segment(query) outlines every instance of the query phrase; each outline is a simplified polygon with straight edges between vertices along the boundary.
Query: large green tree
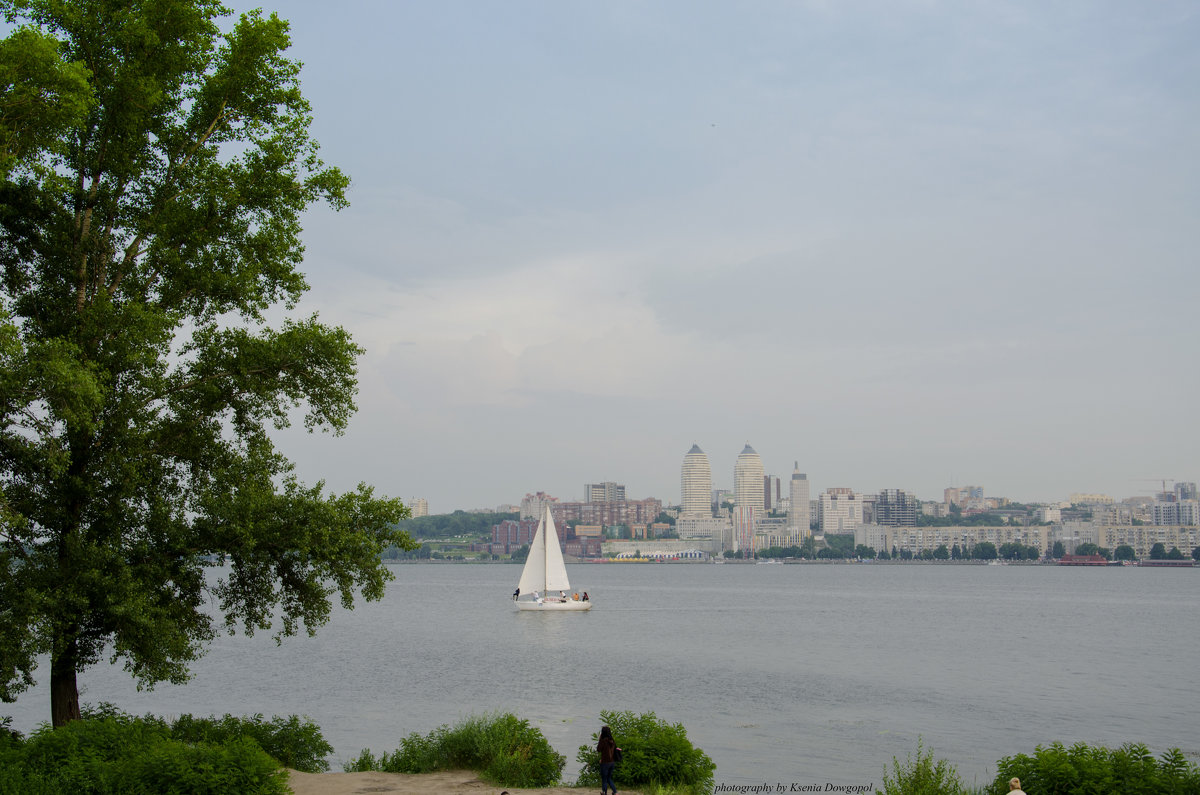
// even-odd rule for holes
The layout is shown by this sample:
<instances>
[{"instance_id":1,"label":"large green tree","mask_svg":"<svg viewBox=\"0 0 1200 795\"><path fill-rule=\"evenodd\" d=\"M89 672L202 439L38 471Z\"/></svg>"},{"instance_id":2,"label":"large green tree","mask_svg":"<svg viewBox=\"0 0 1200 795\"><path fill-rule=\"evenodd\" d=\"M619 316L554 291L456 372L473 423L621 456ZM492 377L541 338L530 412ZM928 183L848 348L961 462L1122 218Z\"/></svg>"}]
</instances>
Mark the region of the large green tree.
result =
<instances>
[{"instance_id":1,"label":"large green tree","mask_svg":"<svg viewBox=\"0 0 1200 795\"><path fill-rule=\"evenodd\" d=\"M52 721L57 726L79 716L76 672L105 659L122 662L141 685L181 681L217 631L276 629L278 638L325 623L335 596L349 607L357 594L376 600L390 576L379 560L384 546L413 544L394 524L408 515L400 501L375 497L367 485L341 495L301 483L271 441L270 432L302 416L307 427L341 433L354 409L358 349L345 331L293 313L307 286L301 272L300 215L315 202L342 208L348 179L321 161L309 130L311 113L298 85L299 64L287 58L288 24L253 12L233 21L227 8L209 0L0 0L14 31L0 46L0 524L0 699L10 701L33 683L39 655L48 655Z\"/></svg>"}]
</instances>

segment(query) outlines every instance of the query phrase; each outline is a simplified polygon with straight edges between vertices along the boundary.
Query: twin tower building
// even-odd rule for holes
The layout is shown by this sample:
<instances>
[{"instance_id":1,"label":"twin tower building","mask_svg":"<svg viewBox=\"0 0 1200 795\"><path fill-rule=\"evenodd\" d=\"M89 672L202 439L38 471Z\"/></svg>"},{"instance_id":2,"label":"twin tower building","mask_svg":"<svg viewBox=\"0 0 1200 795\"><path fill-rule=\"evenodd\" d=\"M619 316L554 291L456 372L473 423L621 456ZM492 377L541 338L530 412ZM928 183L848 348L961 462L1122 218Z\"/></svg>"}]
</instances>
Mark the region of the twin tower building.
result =
<instances>
[{"instance_id":1,"label":"twin tower building","mask_svg":"<svg viewBox=\"0 0 1200 795\"><path fill-rule=\"evenodd\" d=\"M734 469L734 512L745 520L757 523L765 518L769 495L771 479L767 477L759 455L748 443L737 458ZM680 519L712 519L714 515L714 498L710 465L707 456L695 443L683 459L681 475L681 508ZM810 520L810 497L808 480L804 473L798 471L798 462L790 480L787 527L799 529L801 538L807 532Z\"/></svg>"}]
</instances>

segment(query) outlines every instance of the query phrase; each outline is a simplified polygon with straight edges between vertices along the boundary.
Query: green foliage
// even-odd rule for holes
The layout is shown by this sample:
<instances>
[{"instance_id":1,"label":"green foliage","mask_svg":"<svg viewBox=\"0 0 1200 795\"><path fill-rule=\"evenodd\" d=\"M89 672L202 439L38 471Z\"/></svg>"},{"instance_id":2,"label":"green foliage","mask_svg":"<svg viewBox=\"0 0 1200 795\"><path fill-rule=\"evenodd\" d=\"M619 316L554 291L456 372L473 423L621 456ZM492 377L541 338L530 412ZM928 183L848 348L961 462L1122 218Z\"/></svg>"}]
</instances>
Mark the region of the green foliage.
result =
<instances>
[{"instance_id":1,"label":"green foliage","mask_svg":"<svg viewBox=\"0 0 1200 795\"><path fill-rule=\"evenodd\" d=\"M944 760L934 760L932 751L925 751L923 741L919 739L915 757L910 755L903 765L893 756L891 773L885 768L883 775L884 795L966 795L967 791L954 767Z\"/></svg>"},{"instance_id":2,"label":"green foliage","mask_svg":"<svg viewBox=\"0 0 1200 795\"><path fill-rule=\"evenodd\" d=\"M993 560L998 558L998 552L995 544L986 541L977 543L971 548L971 558L979 560Z\"/></svg>"},{"instance_id":3,"label":"green foliage","mask_svg":"<svg viewBox=\"0 0 1200 795\"><path fill-rule=\"evenodd\" d=\"M490 536L492 526L506 519L518 519L519 515L515 513L470 513L459 510L450 514L432 515L407 519L398 526L411 537L420 539L457 537L462 536Z\"/></svg>"},{"instance_id":4,"label":"green foliage","mask_svg":"<svg viewBox=\"0 0 1200 795\"><path fill-rule=\"evenodd\" d=\"M1008 560L1037 560L1040 556L1039 550L1035 547L1031 546L1027 546L1017 542L1010 542L999 545L998 553L1001 558Z\"/></svg>"},{"instance_id":5,"label":"green foliage","mask_svg":"<svg viewBox=\"0 0 1200 795\"><path fill-rule=\"evenodd\" d=\"M986 791L991 795L1005 795L1009 791L1007 782L1013 777L1020 778L1023 790L1040 795L1073 795L1077 793L1121 793L1125 795L1197 795L1200 791L1200 768L1186 760L1178 749L1171 749L1156 760L1146 747L1140 744L1127 744L1115 749L1078 743L1068 748L1059 742L1046 746L1038 746L1033 756L1021 754L1001 759L997 764L997 777Z\"/></svg>"},{"instance_id":6,"label":"green foliage","mask_svg":"<svg viewBox=\"0 0 1200 795\"><path fill-rule=\"evenodd\" d=\"M288 795L290 790L286 783L286 775L272 759L250 738L235 738L220 746L192 745L176 742L161 742L148 747L146 752L130 759L122 767L116 791L135 793L179 793L183 795L223 795L227 793L257 793L261 795Z\"/></svg>"},{"instance_id":7,"label":"green foliage","mask_svg":"<svg viewBox=\"0 0 1200 795\"><path fill-rule=\"evenodd\" d=\"M4 717L0 719L0 752L20 745L23 740L23 735L19 732L12 729L12 717Z\"/></svg>"},{"instance_id":8,"label":"green foliage","mask_svg":"<svg viewBox=\"0 0 1200 795\"><path fill-rule=\"evenodd\" d=\"M836 557L845 558L849 558L854 557L854 536L852 533L846 534L836 534L830 533L825 535L825 541L828 549L836 553Z\"/></svg>"},{"instance_id":9,"label":"green foliage","mask_svg":"<svg viewBox=\"0 0 1200 795\"><path fill-rule=\"evenodd\" d=\"M399 748L391 754L385 753L377 758L368 750L364 750L357 759L345 766L347 772L370 770L405 773L424 773L453 769L469 769L477 772L481 778L498 786L531 788L551 786L558 783L566 758L555 752L539 729L509 713L466 718L453 727L445 725L426 735L414 733L402 739Z\"/></svg>"},{"instance_id":10,"label":"green foliage","mask_svg":"<svg viewBox=\"0 0 1200 795\"><path fill-rule=\"evenodd\" d=\"M53 38L31 28L18 28L0 43L0 173L8 172L18 162L38 156L42 151L62 147L61 132L82 120L93 100L87 66L80 62L68 62L63 56L60 43Z\"/></svg>"},{"instance_id":11,"label":"green foliage","mask_svg":"<svg viewBox=\"0 0 1200 795\"><path fill-rule=\"evenodd\" d=\"M1006 518L1000 515L991 513L972 514L964 516L961 512L961 508L952 504L950 508L950 516L940 517L934 517L919 513L917 517L916 526L920 527L929 526L943 527L962 526L998 526L1006 524Z\"/></svg>"},{"instance_id":12,"label":"green foliage","mask_svg":"<svg viewBox=\"0 0 1200 795\"><path fill-rule=\"evenodd\" d=\"M275 716L268 722L261 713L250 717L237 717L227 714L220 718L197 718L185 713L171 724L170 733L174 739L190 744L226 745L245 739L253 740L259 747L284 767L306 772L326 772L330 768L326 758L334 749L324 738L318 726L309 720L293 715L286 718Z\"/></svg>"},{"instance_id":13,"label":"green foliage","mask_svg":"<svg viewBox=\"0 0 1200 795\"><path fill-rule=\"evenodd\" d=\"M49 776L28 769L14 756L0 753L0 795L65 795L65 792L57 776Z\"/></svg>"},{"instance_id":14,"label":"green foliage","mask_svg":"<svg viewBox=\"0 0 1200 795\"><path fill-rule=\"evenodd\" d=\"M359 349L344 330L298 315L268 325L270 309L293 310L305 291L300 219L314 203L343 208L348 178L319 159L308 101L301 94L286 21L254 11L233 22L217 0L165 0L137 3L0 0L13 31L0 45L0 493L0 699L8 701L32 685L39 655L50 655L51 719L56 726L79 716L76 673L104 659L119 658L141 685L182 681L221 625L253 632L279 624L277 636L316 630L330 615L332 597L379 599L391 574L379 559L386 546L412 546L397 524L408 512L398 500L377 498L366 485L340 496L296 481L291 464L273 446L270 433L302 415L306 429L342 433L353 413ZM229 576L213 586L203 570L213 564L229 565Z\"/></svg>"},{"instance_id":15,"label":"green foliage","mask_svg":"<svg viewBox=\"0 0 1200 795\"><path fill-rule=\"evenodd\" d=\"M669 724L661 720L652 712L636 715L629 711L602 711L600 717L602 724L610 726L617 746L623 750L623 758L614 771L614 782L620 791L629 788L651 789L660 788L697 795L713 791L715 763L701 750L693 746L681 724ZM599 755L596 749L599 731L592 736L593 744L579 747L576 760L583 765L578 782L578 786L599 786Z\"/></svg>"},{"instance_id":16,"label":"green foliage","mask_svg":"<svg viewBox=\"0 0 1200 795\"><path fill-rule=\"evenodd\" d=\"M172 738L166 723L158 718L137 718L115 714L74 721L55 730L45 725L17 749L4 755L2 763L35 792L78 795L114 795L118 793L178 793L182 795L221 795L232 792L254 795L287 795L286 776L278 764L250 737L232 737L222 744L190 743Z\"/></svg>"}]
</instances>

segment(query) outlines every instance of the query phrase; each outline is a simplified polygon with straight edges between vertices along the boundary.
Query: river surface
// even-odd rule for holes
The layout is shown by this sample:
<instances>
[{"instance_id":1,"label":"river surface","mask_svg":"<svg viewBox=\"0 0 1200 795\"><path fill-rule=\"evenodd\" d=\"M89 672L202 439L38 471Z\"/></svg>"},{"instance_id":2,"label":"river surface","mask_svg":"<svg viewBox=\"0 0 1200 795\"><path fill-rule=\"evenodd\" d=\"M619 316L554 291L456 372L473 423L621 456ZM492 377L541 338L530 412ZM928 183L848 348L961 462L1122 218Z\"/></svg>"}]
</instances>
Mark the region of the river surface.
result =
<instances>
[{"instance_id":1,"label":"river surface","mask_svg":"<svg viewBox=\"0 0 1200 795\"><path fill-rule=\"evenodd\" d=\"M393 751L402 736L492 711L510 711L536 725L568 760L565 778L575 779L577 750L597 730L600 710L654 711L662 720L685 725L690 739L717 762L717 784L880 785L885 765L914 753L919 742L956 766L968 785L990 782L998 759L1052 742L1104 744L1145 743L1155 752L1178 746L1195 762L1200 758L1196 705L1200 702L1200 637L1194 615L1200 599L1200 570L940 565L693 565L579 564L568 567L573 585L593 595L590 613L550 614L517 611L509 598L520 572L514 565L398 565L384 600L341 610L315 637L292 637L277 647L267 634L221 637L195 668L192 682L139 693L121 666L96 666L79 677L84 703L107 701L135 714L307 714L334 746L333 770L365 749ZM42 684L15 703L0 706L26 732L49 717L49 689Z\"/></svg>"}]
</instances>

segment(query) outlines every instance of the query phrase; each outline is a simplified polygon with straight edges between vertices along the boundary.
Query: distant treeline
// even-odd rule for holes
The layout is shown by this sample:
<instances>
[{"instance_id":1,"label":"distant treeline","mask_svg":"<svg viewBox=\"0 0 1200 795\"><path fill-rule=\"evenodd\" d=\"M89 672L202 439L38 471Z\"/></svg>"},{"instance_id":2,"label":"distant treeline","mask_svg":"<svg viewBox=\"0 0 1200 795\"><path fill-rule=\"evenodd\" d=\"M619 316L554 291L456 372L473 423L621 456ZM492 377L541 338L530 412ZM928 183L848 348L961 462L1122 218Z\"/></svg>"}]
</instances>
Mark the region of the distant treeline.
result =
<instances>
[{"instance_id":1,"label":"distant treeline","mask_svg":"<svg viewBox=\"0 0 1200 795\"><path fill-rule=\"evenodd\" d=\"M465 536L490 536L492 526L506 519L518 520L519 514L515 512L509 513L470 513L459 510L449 514L433 515L404 520L397 525L415 539L446 538Z\"/></svg>"}]
</instances>

